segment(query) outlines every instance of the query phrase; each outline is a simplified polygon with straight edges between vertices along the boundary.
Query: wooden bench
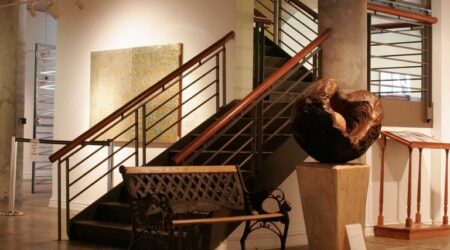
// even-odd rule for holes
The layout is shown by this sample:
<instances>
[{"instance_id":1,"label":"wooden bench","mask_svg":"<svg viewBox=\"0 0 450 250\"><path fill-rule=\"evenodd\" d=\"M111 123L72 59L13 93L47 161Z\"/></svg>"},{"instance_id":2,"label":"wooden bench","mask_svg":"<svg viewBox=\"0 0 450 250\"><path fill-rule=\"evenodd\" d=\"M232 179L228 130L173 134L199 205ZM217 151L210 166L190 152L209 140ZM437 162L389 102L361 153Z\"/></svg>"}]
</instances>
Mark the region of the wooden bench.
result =
<instances>
[{"instance_id":1,"label":"wooden bench","mask_svg":"<svg viewBox=\"0 0 450 250\"><path fill-rule=\"evenodd\" d=\"M240 242L241 248L245 250L245 242L250 233L259 229L267 229L273 232L281 239L281 249L285 249L286 238L288 233L290 204L285 200L282 190L277 190L272 193L266 192L249 193L242 183L242 178L236 166L188 166L166 167L127 167L121 166L120 170L128 191L130 204L133 215L133 238L130 249L145 235L165 246L168 250L174 248L174 237L181 234L175 228L182 226L193 226L203 224L245 222L245 228ZM277 206L276 211L268 212L263 207L263 202L268 199L272 199ZM216 211L238 211L226 216L217 216ZM285 225L282 231L275 222Z\"/></svg>"}]
</instances>

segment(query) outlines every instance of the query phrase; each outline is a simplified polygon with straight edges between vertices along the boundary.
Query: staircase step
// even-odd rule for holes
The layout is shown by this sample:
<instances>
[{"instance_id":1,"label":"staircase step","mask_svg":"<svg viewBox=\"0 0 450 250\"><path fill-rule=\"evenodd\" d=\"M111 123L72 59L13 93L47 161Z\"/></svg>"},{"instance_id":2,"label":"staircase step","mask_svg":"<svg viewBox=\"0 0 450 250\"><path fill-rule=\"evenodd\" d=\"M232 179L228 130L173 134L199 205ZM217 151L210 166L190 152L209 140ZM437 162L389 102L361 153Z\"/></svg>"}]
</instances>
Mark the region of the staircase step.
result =
<instances>
[{"instance_id":1,"label":"staircase step","mask_svg":"<svg viewBox=\"0 0 450 250\"><path fill-rule=\"evenodd\" d=\"M131 210L128 203L122 202L117 202L111 201L109 202L103 202L99 203L96 213L95 219L101 221L107 221L117 223L127 224L131 224L132 221Z\"/></svg>"},{"instance_id":2,"label":"staircase step","mask_svg":"<svg viewBox=\"0 0 450 250\"><path fill-rule=\"evenodd\" d=\"M296 100L300 94L301 93L287 93L283 92L273 91L270 96L269 100L270 102L274 102L289 103Z\"/></svg>"},{"instance_id":3,"label":"staircase step","mask_svg":"<svg viewBox=\"0 0 450 250\"><path fill-rule=\"evenodd\" d=\"M283 83L278 85L277 85L274 91L279 92L284 92L294 85L297 85L288 91L290 92L288 93L301 93L308 87L312 84L312 83L308 81L301 81L301 82L290 80L288 80Z\"/></svg>"},{"instance_id":4,"label":"staircase step","mask_svg":"<svg viewBox=\"0 0 450 250\"><path fill-rule=\"evenodd\" d=\"M264 64L265 66L276 67L280 67L286 62L289 60L289 57L271 56L264 56Z\"/></svg>"},{"instance_id":5,"label":"staircase step","mask_svg":"<svg viewBox=\"0 0 450 250\"><path fill-rule=\"evenodd\" d=\"M287 79L290 80L294 81L299 80L302 78L304 78L301 80L311 82L312 80L312 74L306 72L308 71L304 68L300 68ZM279 67L267 66L265 64L263 68L264 72L264 79L265 79L270 76L277 70L279 69ZM307 74L306 78L305 75L305 74Z\"/></svg>"},{"instance_id":6,"label":"staircase step","mask_svg":"<svg viewBox=\"0 0 450 250\"><path fill-rule=\"evenodd\" d=\"M107 245L111 246L124 248L128 247L129 243L131 239L131 224L127 224L108 222L104 221L84 220L86 221L73 221L70 228L71 232L70 235L71 235L70 239L75 240Z\"/></svg>"}]
</instances>

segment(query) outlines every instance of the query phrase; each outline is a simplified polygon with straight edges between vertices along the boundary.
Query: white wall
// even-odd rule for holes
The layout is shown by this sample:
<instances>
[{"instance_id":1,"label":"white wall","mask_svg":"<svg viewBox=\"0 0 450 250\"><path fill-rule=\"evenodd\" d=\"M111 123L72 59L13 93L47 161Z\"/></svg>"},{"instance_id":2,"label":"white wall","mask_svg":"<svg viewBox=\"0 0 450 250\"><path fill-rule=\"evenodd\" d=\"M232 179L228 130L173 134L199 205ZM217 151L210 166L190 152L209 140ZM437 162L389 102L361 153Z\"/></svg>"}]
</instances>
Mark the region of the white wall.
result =
<instances>
[{"instance_id":1,"label":"white wall","mask_svg":"<svg viewBox=\"0 0 450 250\"><path fill-rule=\"evenodd\" d=\"M74 11L73 2L59 1L63 13L58 24L58 52L57 77L55 135L57 139L72 139L88 128L89 120L89 68L91 51L167 43L181 42L184 46L184 60L187 60L235 27L236 11L235 1L209 1L205 0L191 1L151 1L137 0L132 3L118 0L98 0L86 2L84 11ZM433 1L434 13L439 19L439 23L434 26L433 75L434 129L396 128L382 128L388 130L409 130L418 131L446 141L450 141L450 114L445 107L449 107L450 73L445 67L450 64L450 34L441 32L450 30L450 17L444 15L444 10L450 9L450 2L442 0ZM386 223L404 221L406 210L407 157L402 147L389 143L386 153L385 219ZM437 222L441 221L441 214L443 179L442 181L443 165L440 156L424 150L423 161L423 191L422 212L423 220L427 222L433 220ZM297 178L294 172L281 186L287 193L287 198L292 203L291 222L288 246L306 244L306 235L298 190ZM371 173L367 205L367 215L366 224L369 230L376 222L378 207L379 169L379 149L376 144L367 152L366 159L371 168ZM263 233L250 238L250 245L259 249L278 247L278 239ZM239 234L235 232L221 248L232 249L238 246ZM416 182L417 170L417 152L414 152L413 178ZM239 91L241 82L236 82L234 88ZM417 192L413 189L413 206ZM241 92L233 96L242 96ZM411 214L415 215L415 206ZM248 56L241 59L248 60Z\"/></svg>"},{"instance_id":2,"label":"white wall","mask_svg":"<svg viewBox=\"0 0 450 250\"><path fill-rule=\"evenodd\" d=\"M450 92L450 71L448 70L450 63L450 17L448 12L450 9L450 2L443 0L433 0L432 7L433 15L439 19L438 23L433 26L433 48L432 63L433 67L432 71L433 87L432 91L433 95L433 126L432 135L445 142L450 142L450 100L449 96ZM434 166L431 171L432 181L432 198L431 203L433 220L437 222L442 220L442 213L444 178L445 174L444 155L442 152L433 152L432 166Z\"/></svg>"},{"instance_id":3,"label":"white wall","mask_svg":"<svg viewBox=\"0 0 450 250\"><path fill-rule=\"evenodd\" d=\"M43 12L36 12L37 16L31 17L27 12L26 19L27 20L26 27L26 33L25 82L25 98L24 111L27 122L24 127L24 138L33 138L34 100L34 87L35 59L35 45L36 43L56 45L56 21L50 16ZM32 164L29 158L29 144L25 144L24 149L23 160L24 164L23 171L23 179L31 179Z\"/></svg>"},{"instance_id":4,"label":"white wall","mask_svg":"<svg viewBox=\"0 0 450 250\"><path fill-rule=\"evenodd\" d=\"M106 50L172 43L183 43L183 62L187 61L231 31L236 29L236 14L235 1L206 0L196 1L178 0L174 1L154 0L150 1L146 0L125 1L121 0L97 0L95 1L85 1L85 8L81 11L77 9L71 1L59 1L59 7L62 14L58 20L57 41L57 82L54 137L63 140L71 140L78 136L89 128L90 56L92 51ZM227 70L228 88L227 97L228 101L234 99L234 73L235 41L227 43ZM211 115L211 109L183 121L183 134ZM88 192L74 202L79 209L96 199L105 190L102 186L99 192ZM239 45L247 50L251 49L252 37L241 39ZM251 76L252 67L240 70ZM75 176L85 171L82 167L74 172ZM163 149L159 148L152 151L151 157ZM50 205L55 205L55 191ZM57 189L55 180L53 191ZM240 61L247 60L241 56ZM247 79L247 75L240 79ZM245 30L246 26L239 29ZM100 188L94 185L94 189Z\"/></svg>"}]
</instances>

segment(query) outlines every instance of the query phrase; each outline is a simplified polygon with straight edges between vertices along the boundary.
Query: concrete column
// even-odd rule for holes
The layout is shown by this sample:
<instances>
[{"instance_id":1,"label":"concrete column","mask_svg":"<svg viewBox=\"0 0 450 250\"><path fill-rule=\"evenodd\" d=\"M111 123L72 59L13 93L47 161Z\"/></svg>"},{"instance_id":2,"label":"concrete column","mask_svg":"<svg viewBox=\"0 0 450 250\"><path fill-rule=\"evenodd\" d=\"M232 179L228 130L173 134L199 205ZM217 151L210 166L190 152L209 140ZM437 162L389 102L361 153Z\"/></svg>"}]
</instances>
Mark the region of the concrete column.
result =
<instances>
[{"instance_id":1,"label":"concrete column","mask_svg":"<svg viewBox=\"0 0 450 250\"><path fill-rule=\"evenodd\" d=\"M331 37L323 44L323 52L322 71L324 79L331 78L336 79L344 91L364 89L367 89L367 0L319 0L318 8L319 18L319 33L330 27L332 31Z\"/></svg>"},{"instance_id":2,"label":"concrete column","mask_svg":"<svg viewBox=\"0 0 450 250\"><path fill-rule=\"evenodd\" d=\"M17 107L17 101L21 98L17 98L17 94L19 93L21 88L17 88L19 82L17 77L18 75L17 67L18 61L18 50L20 47L19 43L21 40L19 34L19 7L0 8L0 97L0 199L7 198L9 179L9 171L11 140L11 136L16 135ZM17 190L19 197L21 192L20 188L21 184L21 169L18 169L19 181L19 190ZM0 4L5 4L13 2L12 0L0 0Z\"/></svg>"}]
</instances>

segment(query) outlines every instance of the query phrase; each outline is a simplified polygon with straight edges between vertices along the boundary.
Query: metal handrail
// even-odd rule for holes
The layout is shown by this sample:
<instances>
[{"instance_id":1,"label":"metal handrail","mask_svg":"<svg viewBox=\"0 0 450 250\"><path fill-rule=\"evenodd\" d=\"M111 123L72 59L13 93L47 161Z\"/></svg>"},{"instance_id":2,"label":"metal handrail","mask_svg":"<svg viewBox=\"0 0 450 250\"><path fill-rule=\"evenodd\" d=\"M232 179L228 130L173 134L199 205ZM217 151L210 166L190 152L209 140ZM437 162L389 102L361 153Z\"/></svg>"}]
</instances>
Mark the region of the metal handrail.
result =
<instances>
[{"instance_id":1,"label":"metal handrail","mask_svg":"<svg viewBox=\"0 0 450 250\"><path fill-rule=\"evenodd\" d=\"M202 133L192 141L181 151L171 158L175 165L179 165L196 150L205 143L219 131L227 125L227 124L248 107L267 91L279 80L283 77L293 68L298 65L299 62L303 60L312 52L322 44L331 34L331 30L327 29L317 38L308 45L305 48L292 58L265 80L255 89L226 113L218 120L211 125Z\"/></svg>"},{"instance_id":2,"label":"metal handrail","mask_svg":"<svg viewBox=\"0 0 450 250\"><path fill-rule=\"evenodd\" d=\"M181 131L181 123L188 117L192 117L201 108L205 107L209 109L218 111L220 107L226 104L226 56L227 52L226 45L234 36L234 32L229 32L228 34L171 73L120 108L112 114L52 155L52 159L57 161L58 199L58 239L61 240L62 224L62 172L65 168L65 183L66 221L70 222L70 205L78 198L106 178L108 191L114 186L111 176L116 169L128 161L134 160L134 165L138 166L147 163L147 149L165 135L171 128L176 134L175 142L181 137L181 133L189 131ZM105 143L93 144L93 141L97 141L108 137ZM90 181L83 181L88 177ZM107 166L106 170L101 166ZM155 130L153 134L148 133ZM172 106L168 106L170 102Z\"/></svg>"},{"instance_id":3,"label":"metal handrail","mask_svg":"<svg viewBox=\"0 0 450 250\"><path fill-rule=\"evenodd\" d=\"M178 68L137 96L124 105L107 117L102 120L91 128L75 139L70 143L53 154L49 157L50 161L54 162L88 139L90 137L130 110L138 105L147 98L153 94L178 77L184 72L208 56L222 47L235 36L234 31L231 31L222 38L213 44L193 58Z\"/></svg>"}]
</instances>

